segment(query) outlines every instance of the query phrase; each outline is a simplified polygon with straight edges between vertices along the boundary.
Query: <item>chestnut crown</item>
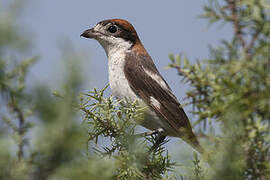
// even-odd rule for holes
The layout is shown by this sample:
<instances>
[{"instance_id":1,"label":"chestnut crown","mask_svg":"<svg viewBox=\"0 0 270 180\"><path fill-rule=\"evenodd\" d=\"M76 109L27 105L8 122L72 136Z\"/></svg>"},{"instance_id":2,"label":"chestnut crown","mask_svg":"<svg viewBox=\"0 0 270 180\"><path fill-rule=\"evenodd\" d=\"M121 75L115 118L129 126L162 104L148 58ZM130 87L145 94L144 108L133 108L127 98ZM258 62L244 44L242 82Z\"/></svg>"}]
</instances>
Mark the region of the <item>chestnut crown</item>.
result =
<instances>
[{"instance_id":1,"label":"chestnut crown","mask_svg":"<svg viewBox=\"0 0 270 180\"><path fill-rule=\"evenodd\" d=\"M106 39L109 37L121 38L129 42L134 45L140 41L137 34L135 29L128 21L121 19L107 19L109 20L104 20L98 23L97 24L94 28L86 30L80 35L87 38L93 38L98 40Z\"/></svg>"}]
</instances>

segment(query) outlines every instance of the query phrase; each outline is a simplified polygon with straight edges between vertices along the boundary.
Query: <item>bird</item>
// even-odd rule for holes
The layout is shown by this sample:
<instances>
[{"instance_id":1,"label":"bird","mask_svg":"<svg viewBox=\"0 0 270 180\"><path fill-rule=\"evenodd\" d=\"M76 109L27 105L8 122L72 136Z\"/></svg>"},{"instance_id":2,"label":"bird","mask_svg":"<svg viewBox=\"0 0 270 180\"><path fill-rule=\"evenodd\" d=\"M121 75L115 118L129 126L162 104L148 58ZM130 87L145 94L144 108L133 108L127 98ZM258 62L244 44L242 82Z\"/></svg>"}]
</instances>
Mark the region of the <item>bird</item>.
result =
<instances>
[{"instance_id":1,"label":"bird","mask_svg":"<svg viewBox=\"0 0 270 180\"><path fill-rule=\"evenodd\" d=\"M158 133L157 143L161 143L165 138L166 136L179 137L194 148L198 153L203 153L203 149L192 129L189 119L169 86L158 70L151 57L143 45L133 25L126 20L122 19L108 19L99 22L92 28L86 30L79 36L86 38L94 39L98 41L105 51L108 59L109 83L113 96L119 99L127 98L134 101L136 100L145 104L148 109L148 116L138 123L152 132Z\"/></svg>"}]
</instances>

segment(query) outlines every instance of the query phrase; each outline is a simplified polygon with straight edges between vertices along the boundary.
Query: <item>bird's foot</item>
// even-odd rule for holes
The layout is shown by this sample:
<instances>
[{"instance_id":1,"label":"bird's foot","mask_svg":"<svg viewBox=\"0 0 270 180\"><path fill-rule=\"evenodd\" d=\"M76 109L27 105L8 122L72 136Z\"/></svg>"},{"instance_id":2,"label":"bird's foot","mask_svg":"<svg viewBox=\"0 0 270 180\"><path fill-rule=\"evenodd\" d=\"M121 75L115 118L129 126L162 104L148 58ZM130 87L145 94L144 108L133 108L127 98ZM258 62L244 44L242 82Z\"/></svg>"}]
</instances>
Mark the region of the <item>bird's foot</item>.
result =
<instances>
[{"instance_id":1,"label":"bird's foot","mask_svg":"<svg viewBox=\"0 0 270 180\"><path fill-rule=\"evenodd\" d=\"M167 136L163 133L165 132L162 128L158 128L158 129L152 131L141 133L135 135L136 138L151 136L155 136L154 141L155 139L155 141L152 147L151 147L149 151L151 152L155 151L164 140L166 137Z\"/></svg>"},{"instance_id":2,"label":"bird's foot","mask_svg":"<svg viewBox=\"0 0 270 180\"><path fill-rule=\"evenodd\" d=\"M158 128L158 129L146 132L133 135L137 138L149 136L158 135L159 134L163 134L164 132L164 130L162 128Z\"/></svg>"},{"instance_id":3,"label":"bird's foot","mask_svg":"<svg viewBox=\"0 0 270 180\"><path fill-rule=\"evenodd\" d=\"M164 129L162 132L158 133L156 137L155 138L155 142L152 147L151 147L149 151L152 152L157 150L159 146L163 143L166 137L166 135L164 135Z\"/></svg>"}]
</instances>

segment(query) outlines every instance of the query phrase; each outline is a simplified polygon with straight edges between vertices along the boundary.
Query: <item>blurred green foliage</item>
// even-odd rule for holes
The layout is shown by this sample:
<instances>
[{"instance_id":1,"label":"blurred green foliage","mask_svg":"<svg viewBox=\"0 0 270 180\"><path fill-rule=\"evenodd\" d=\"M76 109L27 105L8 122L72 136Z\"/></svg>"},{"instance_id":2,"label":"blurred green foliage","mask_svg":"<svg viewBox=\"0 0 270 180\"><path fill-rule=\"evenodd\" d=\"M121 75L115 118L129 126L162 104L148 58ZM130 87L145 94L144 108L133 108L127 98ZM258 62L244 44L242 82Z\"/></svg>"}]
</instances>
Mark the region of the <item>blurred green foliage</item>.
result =
<instances>
[{"instance_id":1,"label":"blurred green foliage","mask_svg":"<svg viewBox=\"0 0 270 180\"><path fill-rule=\"evenodd\" d=\"M67 46L62 47L65 75L62 82L57 82L60 88L53 92L45 85L35 84L30 86L27 82L29 69L37 61L36 57L25 58L28 49L31 49L31 42L17 20L23 5L22 1L13 1L0 8L0 149L0 178L5 180L20 179L118 179L211 179L238 179L263 180L270 179L270 129L269 125L270 109L270 65L269 61L270 45L270 15L270 3L265 0L211 0L204 8L204 13L202 17L208 19L210 23L229 23L232 27L233 40L222 41L220 47L210 48L210 58L191 65L187 57L170 55L171 62L168 67L176 69L181 78L190 85L190 89L187 93L188 104L193 106L193 113L197 118L195 125L199 130L198 135L207 153L199 156L194 152L192 171L185 174L176 171L175 167L185 168L185 164L178 166L181 162L174 163L164 145L167 141L160 145L156 151L149 152L155 140L155 136L139 138L136 135L136 125L133 120L143 118L144 107L140 106L137 102L131 102L126 99L116 100L105 92L107 87L85 93L81 93L83 78L80 72L80 54L71 47Z\"/></svg>"},{"instance_id":2,"label":"blurred green foliage","mask_svg":"<svg viewBox=\"0 0 270 180\"><path fill-rule=\"evenodd\" d=\"M230 41L222 41L221 47L210 48L210 58L192 65L189 63L188 59L177 56L170 55L171 63L169 67L176 69L181 77L193 87L186 93L194 109L193 113L199 118L196 124L203 122L210 133L201 133L206 140L208 151L214 164L213 170L206 179L270 179L270 136L269 132L270 128L269 124L270 114L270 53L270 38L269 34L270 30L270 10L269 2L262 0L226 0L224 1L210 1L210 5L205 7L205 12L202 17L208 19L210 23L214 23L221 22L230 24L233 29L233 39ZM216 126L220 127L220 131L211 132Z\"/></svg>"}]
</instances>

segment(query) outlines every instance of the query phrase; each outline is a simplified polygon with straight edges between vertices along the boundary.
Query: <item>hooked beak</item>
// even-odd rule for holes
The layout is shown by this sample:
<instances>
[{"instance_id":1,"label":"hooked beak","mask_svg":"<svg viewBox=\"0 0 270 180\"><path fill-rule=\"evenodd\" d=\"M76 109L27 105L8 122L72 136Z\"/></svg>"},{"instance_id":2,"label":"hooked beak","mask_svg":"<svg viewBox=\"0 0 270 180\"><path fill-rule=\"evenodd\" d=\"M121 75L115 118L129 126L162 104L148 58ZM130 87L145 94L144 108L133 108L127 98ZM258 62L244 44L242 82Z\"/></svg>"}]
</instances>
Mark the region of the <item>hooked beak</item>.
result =
<instances>
[{"instance_id":1,"label":"hooked beak","mask_svg":"<svg viewBox=\"0 0 270 180\"><path fill-rule=\"evenodd\" d=\"M99 32L94 30L94 28L93 28L86 30L79 36L92 39L95 38L93 39L97 38L98 34L99 35L101 34Z\"/></svg>"}]
</instances>

